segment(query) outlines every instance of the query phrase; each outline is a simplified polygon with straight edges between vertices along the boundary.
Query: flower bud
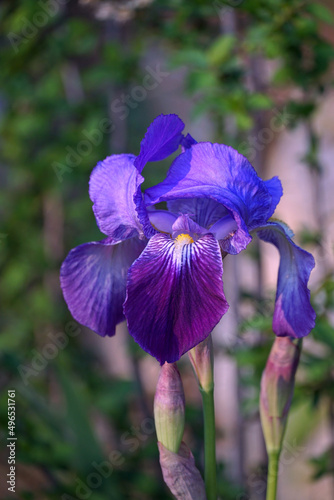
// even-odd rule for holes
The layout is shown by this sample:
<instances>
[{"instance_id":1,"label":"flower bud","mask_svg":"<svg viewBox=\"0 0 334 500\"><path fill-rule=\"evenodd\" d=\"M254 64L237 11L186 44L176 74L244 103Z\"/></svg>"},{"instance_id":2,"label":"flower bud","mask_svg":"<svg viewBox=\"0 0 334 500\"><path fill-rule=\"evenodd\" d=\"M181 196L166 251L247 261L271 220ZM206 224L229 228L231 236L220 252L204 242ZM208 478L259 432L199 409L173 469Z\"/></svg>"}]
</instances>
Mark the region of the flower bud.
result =
<instances>
[{"instance_id":1,"label":"flower bud","mask_svg":"<svg viewBox=\"0 0 334 500\"><path fill-rule=\"evenodd\" d=\"M158 442L160 458L160 463L164 480L172 493L177 500L206 500L205 485L200 473L196 467L194 458L190 450L183 441L178 452L179 453L173 453L165 448L161 443Z\"/></svg>"},{"instance_id":2,"label":"flower bud","mask_svg":"<svg viewBox=\"0 0 334 500\"><path fill-rule=\"evenodd\" d=\"M206 339L189 351L188 354L200 386L206 393L212 390L214 385L213 376L213 358L212 339L210 334Z\"/></svg>"},{"instance_id":3,"label":"flower bud","mask_svg":"<svg viewBox=\"0 0 334 500\"><path fill-rule=\"evenodd\" d=\"M180 374L175 364L170 364L166 362L162 367L158 381L154 402L154 414L155 424L158 441L168 450L174 453L178 452L183 437L185 418L185 401L183 387Z\"/></svg>"},{"instance_id":4,"label":"flower bud","mask_svg":"<svg viewBox=\"0 0 334 500\"><path fill-rule=\"evenodd\" d=\"M299 361L301 349L301 340L291 339L288 337L276 337L268 358L261 380L260 405L260 412L262 428L268 454L278 452L281 450L282 443L286 426L286 422L292 399L294 387L295 375Z\"/></svg>"}]
</instances>

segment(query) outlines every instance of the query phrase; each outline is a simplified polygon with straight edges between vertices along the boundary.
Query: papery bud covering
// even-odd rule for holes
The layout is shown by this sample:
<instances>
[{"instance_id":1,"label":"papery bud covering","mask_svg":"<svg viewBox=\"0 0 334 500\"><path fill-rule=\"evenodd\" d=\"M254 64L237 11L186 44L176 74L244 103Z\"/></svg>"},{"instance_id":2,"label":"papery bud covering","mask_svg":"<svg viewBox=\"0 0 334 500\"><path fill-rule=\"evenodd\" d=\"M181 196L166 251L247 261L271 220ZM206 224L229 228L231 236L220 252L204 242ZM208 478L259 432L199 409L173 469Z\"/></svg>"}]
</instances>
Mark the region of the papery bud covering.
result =
<instances>
[{"instance_id":1,"label":"papery bud covering","mask_svg":"<svg viewBox=\"0 0 334 500\"><path fill-rule=\"evenodd\" d=\"M194 457L186 444L183 441L178 453L174 453L165 448L162 443L159 442L160 463L164 480L170 490L177 500L206 500L205 486L202 478L198 470L195 465Z\"/></svg>"}]
</instances>

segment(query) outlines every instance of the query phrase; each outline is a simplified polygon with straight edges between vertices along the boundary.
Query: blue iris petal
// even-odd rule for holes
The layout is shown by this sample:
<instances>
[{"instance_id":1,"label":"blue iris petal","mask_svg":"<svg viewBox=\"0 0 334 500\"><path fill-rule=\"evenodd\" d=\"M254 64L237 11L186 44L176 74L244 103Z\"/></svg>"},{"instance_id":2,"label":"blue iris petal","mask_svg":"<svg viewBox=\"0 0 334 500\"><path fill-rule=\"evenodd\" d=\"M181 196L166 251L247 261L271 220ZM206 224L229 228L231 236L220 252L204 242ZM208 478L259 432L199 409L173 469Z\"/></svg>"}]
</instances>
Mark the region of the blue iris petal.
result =
<instances>
[{"instance_id":1,"label":"blue iris petal","mask_svg":"<svg viewBox=\"0 0 334 500\"><path fill-rule=\"evenodd\" d=\"M136 207L133 197L137 191L144 179L134 167L134 155L120 154L122 155L113 155L98 163L91 173L89 188L90 197L94 204L93 209L99 229L105 234L111 237L114 242L119 241L139 235L143 235L143 230L137 214Z\"/></svg>"},{"instance_id":2,"label":"blue iris petal","mask_svg":"<svg viewBox=\"0 0 334 500\"><path fill-rule=\"evenodd\" d=\"M213 235L207 234L201 237L195 242L185 235L180 236L180 242L173 240L166 234L156 234L150 240L145 250L129 269L126 301L124 305L124 312L128 322L129 332L145 351L154 356L162 364L166 361L170 363L177 361L182 355L207 337L226 311L228 307L223 291L222 272L223 274L222 261L218 244Z\"/></svg>"},{"instance_id":3,"label":"blue iris petal","mask_svg":"<svg viewBox=\"0 0 334 500\"><path fill-rule=\"evenodd\" d=\"M73 317L82 324L90 328L101 336L111 336L115 334L115 328L117 324L125 319L123 313L123 303L125 299L127 271L133 262L140 254L145 247L144 243L137 238L132 238L116 244L109 237L102 241L83 244L71 250L62 265L60 279L64 298Z\"/></svg>"},{"instance_id":4,"label":"blue iris petal","mask_svg":"<svg viewBox=\"0 0 334 500\"><path fill-rule=\"evenodd\" d=\"M176 158L171 167L165 180L161 183L147 190L145 199L147 204L154 204L160 201L168 201L177 199L204 198L214 200L224 206L233 216L238 226L237 230L230 240L230 247L234 254L244 249L251 240L249 230L267 221L272 212L273 206L273 197L264 181L258 177L248 160L232 148L224 145L207 143L197 143ZM273 183L268 185L278 199L278 189Z\"/></svg>"},{"instance_id":5,"label":"blue iris petal","mask_svg":"<svg viewBox=\"0 0 334 500\"><path fill-rule=\"evenodd\" d=\"M267 215L267 219L268 219L274 214L276 207L278 204L283 194L283 190L281 182L277 176L276 176L271 179L264 181L265 186L266 186L272 198L271 206L269 211Z\"/></svg>"},{"instance_id":6,"label":"blue iris petal","mask_svg":"<svg viewBox=\"0 0 334 500\"><path fill-rule=\"evenodd\" d=\"M182 148L183 151L190 148L192 145L197 144L197 142L189 133L184 137L183 138L181 142Z\"/></svg>"},{"instance_id":7,"label":"blue iris petal","mask_svg":"<svg viewBox=\"0 0 334 500\"><path fill-rule=\"evenodd\" d=\"M141 172L147 162L162 160L177 150L183 138L182 131L185 125L179 117L173 113L169 115L159 115L148 128L145 136L141 143L140 153L139 154L135 161L135 165L139 172Z\"/></svg>"},{"instance_id":8,"label":"blue iris petal","mask_svg":"<svg viewBox=\"0 0 334 500\"><path fill-rule=\"evenodd\" d=\"M164 210L149 210L148 213L149 221L159 232L172 234L173 230L173 223L177 220L177 216L171 212Z\"/></svg>"},{"instance_id":9,"label":"blue iris petal","mask_svg":"<svg viewBox=\"0 0 334 500\"><path fill-rule=\"evenodd\" d=\"M307 285L311 270L313 269L315 264L313 256L296 245L291 238L291 232L284 224L277 222L270 222L262 227L257 229L259 237L263 240L274 244L280 253L280 263L279 267L275 309L273 320L273 331L278 336L288 336L296 338L300 338L308 335L314 326L315 322L315 313L310 303L310 292Z\"/></svg>"},{"instance_id":10,"label":"blue iris petal","mask_svg":"<svg viewBox=\"0 0 334 500\"><path fill-rule=\"evenodd\" d=\"M180 118L174 114L168 115L159 115L148 128L144 138L141 143L140 153L133 163L138 171L141 173L147 162L162 160L178 149L183 138L182 131L185 125ZM139 185L134 196L134 201L136 205L137 214L143 229L144 234L148 238L152 237L157 232L152 226L149 219L140 186Z\"/></svg>"}]
</instances>

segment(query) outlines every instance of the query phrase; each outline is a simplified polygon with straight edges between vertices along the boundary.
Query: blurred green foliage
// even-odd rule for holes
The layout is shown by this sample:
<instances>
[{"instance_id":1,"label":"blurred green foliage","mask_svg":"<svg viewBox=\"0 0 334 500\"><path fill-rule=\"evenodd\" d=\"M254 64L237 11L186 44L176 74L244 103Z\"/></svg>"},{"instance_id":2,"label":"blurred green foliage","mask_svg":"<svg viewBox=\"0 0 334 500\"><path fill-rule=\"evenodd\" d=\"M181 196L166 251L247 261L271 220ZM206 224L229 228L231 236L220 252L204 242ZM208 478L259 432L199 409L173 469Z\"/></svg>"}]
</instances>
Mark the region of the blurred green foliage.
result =
<instances>
[{"instance_id":1,"label":"blurred green foliage","mask_svg":"<svg viewBox=\"0 0 334 500\"><path fill-rule=\"evenodd\" d=\"M71 319L62 299L58 283L59 267L68 250L83 242L101 239L87 196L88 175L97 161L122 149L137 153L139 142L148 124L159 113L148 99L124 110L128 116L122 120L119 111L111 111L111 104L144 79L146 62L157 48L168 71L181 67L186 69L185 84L193 118L206 114L215 126L216 140L236 146L244 143L244 154L253 155L262 170L261 148L250 147L249 138L264 123L283 111L290 116L288 126L306 123L309 133L309 148L304 161L319 181L322 171L318 156L319 140L311 120L320 96L333 84L329 75L334 47L321 35L323 23L333 24L333 16L325 6L314 1L296 0L249 0L234 2L195 0L163 0L133 11L128 21L121 23L111 17L101 20L94 15L100 2L56 1L1 1L0 10L2 26L0 117L1 154L0 234L1 300L2 305L0 347L1 375L0 418L3 435L7 432L7 388L16 388L17 410L18 464L30 466L33 478L20 487L23 499L80 498L77 487L90 488L93 500L158 499L170 498L161 478L154 432L136 434L135 427L152 415L144 415L138 384L106 375L97 355L82 340L83 334L69 338L68 345L40 369L32 368L33 361L42 351L49 333L64 332ZM313 297L318 316L314 335L320 354L305 349L302 362L303 377L296 390L295 407L307 403L315 413L318 406L328 406L328 418L333 426L333 364L334 338L332 320L334 305L334 283L330 273ZM253 418L257 413L259 382L272 339L271 324L272 311L261 298L242 292L242 300L250 302L255 312L241 326L241 330L256 330L260 340L253 345L243 343L232 352L238 360L245 396L243 400L244 419ZM192 432L196 459L201 463L201 410L190 406L187 410L188 425ZM247 485L236 485L228 478L224 464L220 464L219 489L226 500L237 498ZM112 451L119 451L112 472L94 485L92 462L104 462ZM314 479L333 472L333 450L313 459ZM322 248L324 227L315 235L306 230L299 238L312 248ZM167 166L159 170L148 166L146 183L151 184L161 181ZM97 433L100 421L113 432L109 445ZM128 352L135 362L140 353L132 342ZM264 71L264 61L273 60L270 75ZM102 129L103 120L109 120L111 133ZM298 98L294 98L290 88L298 88ZM89 148L79 145L88 139Z\"/></svg>"}]
</instances>

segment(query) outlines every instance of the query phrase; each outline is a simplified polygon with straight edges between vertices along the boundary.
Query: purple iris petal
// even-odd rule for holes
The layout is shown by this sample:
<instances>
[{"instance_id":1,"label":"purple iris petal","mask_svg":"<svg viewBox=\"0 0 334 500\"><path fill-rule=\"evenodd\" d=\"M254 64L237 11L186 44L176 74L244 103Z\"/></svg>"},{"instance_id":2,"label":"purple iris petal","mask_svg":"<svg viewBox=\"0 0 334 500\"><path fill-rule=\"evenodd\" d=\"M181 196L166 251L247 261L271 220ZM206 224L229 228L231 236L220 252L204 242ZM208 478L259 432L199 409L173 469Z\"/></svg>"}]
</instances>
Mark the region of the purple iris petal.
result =
<instances>
[{"instance_id":1,"label":"purple iris petal","mask_svg":"<svg viewBox=\"0 0 334 500\"><path fill-rule=\"evenodd\" d=\"M282 224L277 222L271 222L259 229L258 236L262 239L275 245L280 253L280 260L276 298L276 302L273 320L273 331L278 336L288 336L298 338L304 337L309 334L315 323L315 313L310 303L310 292L307 286L310 273L315 264L313 256L296 245L291 239L291 231Z\"/></svg>"},{"instance_id":2,"label":"purple iris petal","mask_svg":"<svg viewBox=\"0 0 334 500\"><path fill-rule=\"evenodd\" d=\"M120 241L143 233L143 231L137 215L136 206L133 198L143 180L143 178L134 167L134 162L135 156L131 155L122 154L120 155L113 155L98 163L92 172L90 179L89 191L90 197L94 204L93 209L99 229L108 236L112 237L114 241Z\"/></svg>"},{"instance_id":3,"label":"purple iris petal","mask_svg":"<svg viewBox=\"0 0 334 500\"><path fill-rule=\"evenodd\" d=\"M228 308L223 289L222 275L223 271L219 246L212 234L206 234L192 244L189 235L180 235L175 241L165 234L157 234L152 237L144 251L129 269L126 301L124 307L130 333L143 349L158 359L160 363L176 361L186 352L206 338Z\"/></svg>"},{"instance_id":4,"label":"purple iris petal","mask_svg":"<svg viewBox=\"0 0 334 500\"><path fill-rule=\"evenodd\" d=\"M210 229L210 231L215 237L219 242L220 246L222 250L228 253L234 253L230 242L232 237L234 233L237 229L237 225L235 220L229 215L227 215L221 219L214 224Z\"/></svg>"},{"instance_id":5,"label":"purple iris petal","mask_svg":"<svg viewBox=\"0 0 334 500\"><path fill-rule=\"evenodd\" d=\"M272 209L272 197L264 182L258 176L248 160L232 148L224 145L207 143L197 143L174 160L166 179L162 183L147 190L146 195L146 204L152 204L162 201L166 201L179 198L209 198L215 200L225 206L232 214L238 225L238 229L231 239L231 244L234 248L234 254L245 248L251 239L249 230L266 222Z\"/></svg>"},{"instance_id":6,"label":"purple iris petal","mask_svg":"<svg viewBox=\"0 0 334 500\"><path fill-rule=\"evenodd\" d=\"M276 176L271 179L264 181L264 183L266 186L269 192L272 197L272 201L271 206L269 212L267 216L268 219L272 216L283 194L283 190L281 182L277 176Z\"/></svg>"},{"instance_id":7,"label":"purple iris petal","mask_svg":"<svg viewBox=\"0 0 334 500\"><path fill-rule=\"evenodd\" d=\"M90 328L102 336L114 336L116 324L124 320L123 308L126 292L126 279L128 269L144 248L145 244L137 238L128 239L116 245L109 237L99 242L94 242L81 245L71 250L62 265L60 279L64 297L72 316L80 323Z\"/></svg>"},{"instance_id":8,"label":"purple iris petal","mask_svg":"<svg viewBox=\"0 0 334 500\"><path fill-rule=\"evenodd\" d=\"M185 126L182 120L175 114L168 115L159 115L148 128L145 136L141 143L140 152L134 163L140 174L146 163L150 161L156 161L164 159L178 149L179 146L183 137L182 132Z\"/></svg>"},{"instance_id":9,"label":"purple iris petal","mask_svg":"<svg viewBox=\"0 0 334 500\"><path fill-rule=\"evenodd\" d=\"M156 118L148 128L144 138L141 143L140 153L134 162L134 164L139 173L142 171L147 162L162 160L177 150L183 137L182 132L184 124L180 118L174 114L168 115L161 115ZM141 191L140 185L138 187L134 199L136 206L137 213L145 235L148 238L152 237L157 231L151 225Z\"/></svg>"},{"instance_id":10,"label":"purple iris petal","mask_svg":"<svg viewBox=\"0 0 334 500\"><path fill-rule=\"evenodd\" d=\"M199 225L191 219L190 219L189 215L180 215L174 223L172 228L173 230L172 236L175 238L180 234L185 233L192 235L197 235L195 236L203 235L208 233L208 231Z\"/></svg>"},{"instance_id":11,"label":"purple iris petal","mask_svg":"<svg viewBox=\"0 0 334 500\"><path fill-rule=\"evenodd\" d=\"M135 194L134 195L133 200L136 206L136 210L138 218L140 222L144 235L148 239L158 232L152 225L150 221L148 211L144 201L143 196L141 189L141 185L139 185Z\"/></svg>"},{"instance_id":12,"label":"purple iris petal","mask_svg":"<svg viewBox=\"0 0 334 500\"><path fill-rule=\"evenodd\" d=\"M220 219L229 213L227 209L220 203L214 200L207 198L190 198L188 199L179 199L168 201L167 204L169 210L175 213L187 214L203 228L209 228Z\"/></svg>"},{"instance_id":13,"label":"purple iris petal","mask_svg":"<svg viewBox=\"0 0 334 500\"><path fill-rule=\"evenodd\" d=\"M172 234L173 230L173 225L177 219L177 215L174 214L165 210L149 210L148 215L150 223L160 232Z\"/></svg>"},{"instance_id":14,"label":"purple iris petal","mask_svg":"<svg viewBox=\"0 0 334 500\"><path fill-rule=\"evenodd\" d=\"M181 142L182 150L183 151L190 148L192 145L197 144L197 142L189 133L184 137L183 138Z\"/></svg>"}]
</instances>

